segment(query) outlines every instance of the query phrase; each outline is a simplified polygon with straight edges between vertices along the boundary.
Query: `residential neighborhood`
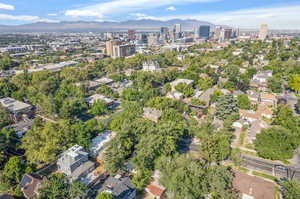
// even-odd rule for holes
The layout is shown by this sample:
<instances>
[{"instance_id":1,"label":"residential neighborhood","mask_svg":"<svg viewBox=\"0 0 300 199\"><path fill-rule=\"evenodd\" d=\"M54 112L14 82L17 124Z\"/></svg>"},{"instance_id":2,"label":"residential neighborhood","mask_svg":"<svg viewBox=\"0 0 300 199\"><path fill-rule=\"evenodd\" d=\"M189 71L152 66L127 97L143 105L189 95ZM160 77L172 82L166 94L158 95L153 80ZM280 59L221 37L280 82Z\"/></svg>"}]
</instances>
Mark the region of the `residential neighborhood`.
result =
<instances>
[{"instance_id":1,"label":"residential neighborhood","mask_svg":"<svg viewBox=\"0 0 300 199\"><path fill-rule=\"evenodd\" d=\"M33 199L294 199L300 198L300 44L299 35L266 30L263 24L258 32L215 25L200 25L195 31L185 30L177 23L153 31L128 30L97 33L14 33L0 34L0 198Z\"/></svg>"}]
</instances>

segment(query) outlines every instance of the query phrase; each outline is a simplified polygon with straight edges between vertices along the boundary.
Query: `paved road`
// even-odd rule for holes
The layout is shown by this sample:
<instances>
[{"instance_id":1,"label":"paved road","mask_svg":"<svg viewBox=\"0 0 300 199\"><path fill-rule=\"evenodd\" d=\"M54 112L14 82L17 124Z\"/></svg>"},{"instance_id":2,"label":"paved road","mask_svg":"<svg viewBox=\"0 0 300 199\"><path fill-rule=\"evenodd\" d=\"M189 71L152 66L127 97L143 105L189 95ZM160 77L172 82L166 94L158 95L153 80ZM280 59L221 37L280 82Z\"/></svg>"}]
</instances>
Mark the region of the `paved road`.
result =
<instances>
[{"instance_id":1,"label":"paved road","mask_svg":"<svg viewBox=\"0 0 300 199\"><path fill-rule=\"evenodd\" d=\"M244 155L242 155L242 165L247 168L256 170L264 172L269 174L272 175L283 178L286 177L293 177L298 180L300 180L300 168L296 168L291 166L286 166L273 161L265 160L260 158Z\"/></svg>"}]
</instances>

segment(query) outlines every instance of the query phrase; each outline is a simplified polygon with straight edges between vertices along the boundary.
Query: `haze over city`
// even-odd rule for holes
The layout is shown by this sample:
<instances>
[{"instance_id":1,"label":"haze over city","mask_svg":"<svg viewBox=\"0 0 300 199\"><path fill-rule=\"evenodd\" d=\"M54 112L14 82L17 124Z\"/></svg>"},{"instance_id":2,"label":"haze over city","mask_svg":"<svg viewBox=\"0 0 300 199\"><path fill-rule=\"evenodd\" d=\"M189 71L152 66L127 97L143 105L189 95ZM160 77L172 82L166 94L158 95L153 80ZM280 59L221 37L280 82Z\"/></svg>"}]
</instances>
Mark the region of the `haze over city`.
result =
<instances>
[{"instance_id":1,"label":"haze over city","mask_svg":"<svg viewBox=\"0 0 300 199\"><path fill-rule=\"evenodd\" d=\"M262 23L268 23L271 29L300 29L299 19L300 17L300 4L299 0L253 0L249 1L227 0L132 0L111 0L107 1L99 0L43 0L45 1L35 0L20 0L16 1L12 0L0 0L0 24L11 25L39 22L49 22L53 23L61 21L119 21L148 19L159 20L182 19L195 19L203 21L208 21L214 24L222 24L242 28L256 28Z\"/></svg>"}]
</instances>

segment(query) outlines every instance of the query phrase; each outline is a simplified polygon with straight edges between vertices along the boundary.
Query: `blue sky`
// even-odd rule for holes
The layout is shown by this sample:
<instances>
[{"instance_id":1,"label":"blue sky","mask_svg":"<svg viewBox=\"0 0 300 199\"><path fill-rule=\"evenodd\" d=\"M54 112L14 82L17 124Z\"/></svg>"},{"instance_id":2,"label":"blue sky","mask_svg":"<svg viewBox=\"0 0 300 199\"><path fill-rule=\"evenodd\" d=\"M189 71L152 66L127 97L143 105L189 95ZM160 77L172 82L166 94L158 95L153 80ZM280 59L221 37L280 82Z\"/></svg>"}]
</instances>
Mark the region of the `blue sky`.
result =
<instances>
[{"instance_id":1,"label":"blue sky","mask_svg":"<svg viewBox=\"0 0 300 199\"><path fill-rule=\"evenodd\" d=\"M294 29L300 29L300 0L0 0L0 24L12 25L29 23L43 21L50 22L86 20L101 21L121 21L133 19L153 19L166 20L175 18L184 19L195 19L207 21L217 24L222 24L244 28L256 28L263 23L267 23L271 28Z\"/></svg>"}]
</instances>

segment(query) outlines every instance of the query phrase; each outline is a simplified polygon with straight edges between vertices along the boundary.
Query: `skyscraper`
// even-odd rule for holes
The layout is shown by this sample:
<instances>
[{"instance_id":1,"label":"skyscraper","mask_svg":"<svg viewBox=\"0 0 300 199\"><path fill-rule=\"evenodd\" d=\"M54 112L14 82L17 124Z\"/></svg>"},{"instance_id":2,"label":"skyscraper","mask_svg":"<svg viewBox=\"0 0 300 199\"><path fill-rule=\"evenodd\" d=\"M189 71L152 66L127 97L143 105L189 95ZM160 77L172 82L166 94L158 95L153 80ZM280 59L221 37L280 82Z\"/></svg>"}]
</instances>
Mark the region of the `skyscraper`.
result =
<instances>
[{"instance_id":1,"label":"skyscraper","mask_svg":"<svg viewBox=\"0 0 300 199\"><path fill-rule=\"evenodd\" d=\"M135 30L128 30L128 39L131 40L135 40L136 38L135 32L136 34Z\"/></svg>"},{"instance_id":2,"label":"skyscraper","mask_svg":"<svg viewBox=\"0 0 300 199\"><path fill-rule=\"evenodd\" d=\"M168 27L161 27L160 30L160 40L164 41L168 39L169 29Z\"/></svg>"},{"instance_id":3,"label":"skyscraper","mask_svg":"<svg viewBox=\"0 0 300 199\"><path fill-rule=\"evenodd\" d=\"M181 33L182 31L181 24L176 24L175 23L174 28L175 31L173 32L177 33Z\"/></svg>"},{"instance_id":4,"label":"skyscraper","mask_svg":"<svg viewBox=\"0 0 300 199\"><path fill-rule=\"evenodd\" d=\"M114 45L113 47L113 51L112 56L113 58L120 57L124 57L133 55L135 52L135 45L130 44L127 44L123 45Z\"/></svg>"},{"instance_id":5,"label":"skyscraper","mask_svg":"<svg viewBox=\"0 0 300 199\"><path fill-rule=\"evenodd\" d=\"M160 33L161 35L168 34L169 30L169 28L167 27L161 27L160 29Z\"/></svg>"},{"instance_id":6,"label":"skyscraper","mask_svg":"<svg viewBox=\"0 0 300 199\"><path fill-rule=\"evenodd\" d=\"M113 54L113 47L117 45L119 45L122 43L118 40L109 40L111 41L107 41L106 44L106 53L108 56L112 56Z\"/></svg>"},{"instance_id":7,"label":"skyscraper","mask_svg":"<svg viewBox=\"0 0 300 199\"><path fill-rule=\"evenodd\" d=\"M182 29L181 24L175 24L173 28L174 38L175 39L181 38L182 36Z\"/></svg>"},{"instance_id":8,"label":"skyscraper","mask_svg":"<svg viewBox=\"0 0 300 199\"><path fill-rule=\"evenodd\" d=\"M210 35L210 26L204 25L202 26L200 26L198 32L199 39L200 38L208 39Z\"/></svg>"},{"instance_id":9,"label":"skyscraper","mask_svg":"<svg viewBox=\"0 0 300 199\"><path fill-rule=\"evenodd\" d=\"M268 25L266 24L262 24L260 28L259 37L259 39L264 40L268 37Z\"/></svg>"}]
</instances>

